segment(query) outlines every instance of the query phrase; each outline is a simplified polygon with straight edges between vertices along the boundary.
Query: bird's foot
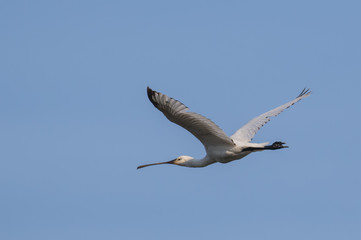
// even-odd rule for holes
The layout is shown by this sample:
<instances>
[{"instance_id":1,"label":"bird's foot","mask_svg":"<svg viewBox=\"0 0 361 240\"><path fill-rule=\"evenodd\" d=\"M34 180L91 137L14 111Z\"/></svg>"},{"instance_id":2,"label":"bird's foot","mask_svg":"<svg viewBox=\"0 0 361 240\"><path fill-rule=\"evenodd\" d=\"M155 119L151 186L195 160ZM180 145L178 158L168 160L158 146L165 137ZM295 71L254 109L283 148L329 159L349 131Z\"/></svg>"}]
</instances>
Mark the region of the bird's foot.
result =
<instances>
[{"instance_id":1,"label":"bird's foot","mask_svg":"<svg viewBox=\"0 0 361 240\"><path fill-rule=\"evenodd\" d=\"M271 148L275 150L278 149L284 148L288 148L288 146L284 146L283 144L287 144L286 143L279 141L274 142L271 146Z\"/></svg>"}]
</instances>

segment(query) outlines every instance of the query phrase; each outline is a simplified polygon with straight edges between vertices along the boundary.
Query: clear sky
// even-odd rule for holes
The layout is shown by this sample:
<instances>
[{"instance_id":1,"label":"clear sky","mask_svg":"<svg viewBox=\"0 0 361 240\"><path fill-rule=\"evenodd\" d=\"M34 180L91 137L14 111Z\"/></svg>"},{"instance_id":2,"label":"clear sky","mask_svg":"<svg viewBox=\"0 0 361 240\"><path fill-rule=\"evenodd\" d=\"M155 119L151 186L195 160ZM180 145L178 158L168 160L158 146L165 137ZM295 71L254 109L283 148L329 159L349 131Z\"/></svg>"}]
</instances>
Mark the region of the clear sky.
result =
<instances>
[{"instance_id":1,"label":"clear sky","mask_svg":"<svg viewBox=\"0 0 361 240\"><path fill-rule=\"evenodd\" d=\"M361 1L191 1L0 1L0 239L52 240L75 239L148 239L152 240L235 239L263 240L268 239L361 239L361 167L360 151L361 58ZM201 143L184 129L170 122L147 100L146 86L180 100L191 109L213 120L227 133L231 134L253 117L293 99L305 87L310 87L314 94L284 112L261 129L253 141L260 142L281 140L287 142L289 149L256 153L228 164L216 164L200 169L195 169L166 165L135 170L138 165L173 159L181 154L202 158L205 153Z\"/></svg>"}]
</instances>

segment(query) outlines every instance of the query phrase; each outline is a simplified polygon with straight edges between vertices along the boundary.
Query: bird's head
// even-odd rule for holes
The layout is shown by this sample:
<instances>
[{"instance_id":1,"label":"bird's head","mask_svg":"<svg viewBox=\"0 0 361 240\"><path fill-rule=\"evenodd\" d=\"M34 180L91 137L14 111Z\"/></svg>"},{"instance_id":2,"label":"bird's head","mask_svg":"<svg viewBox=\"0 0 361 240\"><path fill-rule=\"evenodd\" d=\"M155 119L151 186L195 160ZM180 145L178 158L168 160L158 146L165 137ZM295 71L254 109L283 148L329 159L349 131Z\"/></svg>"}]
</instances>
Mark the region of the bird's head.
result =
<instances>
[{"instance_id":1,"label":"bird's head","mask_svg":"<svg viewBox=\"0 0 361 240\"><path fill-rule=\"evenodd\" d=\"M182 166L187 166L187 162L195 158L188 156L180 156L170 161L164 162L155 163L143 165L137 167L137 169L138 169L149 166L164 164L172 164Z\"/></svg>"},{"instance_id":2,"label":"bird's head","mask_svg":"<svg viewBox=\"0 0 361 240\"><path fill-rule=\"evenodd\" d=\"M172 164L183 166L187 166L187 162L194 159L193 157L189 156L180 156L173 160L175 162Z\"/></svg>"}]
</instances>

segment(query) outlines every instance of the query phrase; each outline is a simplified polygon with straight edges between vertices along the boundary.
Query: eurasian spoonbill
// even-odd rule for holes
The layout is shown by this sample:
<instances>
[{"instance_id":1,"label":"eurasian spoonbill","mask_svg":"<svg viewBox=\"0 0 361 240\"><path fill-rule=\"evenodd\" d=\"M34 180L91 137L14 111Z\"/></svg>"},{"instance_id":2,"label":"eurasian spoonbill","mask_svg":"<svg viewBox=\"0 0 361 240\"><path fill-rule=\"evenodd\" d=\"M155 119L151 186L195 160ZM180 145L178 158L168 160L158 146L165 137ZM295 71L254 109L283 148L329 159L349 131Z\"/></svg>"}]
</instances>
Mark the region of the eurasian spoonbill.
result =
<instances>
[{"instance_id":1,"label":"eurasian spoonbill","mask_svg":"<svg viewBox=\"0 0 361 240\"><path fill-rule=\"evenodd\" d=\"M166 116L168 120L184 128L194 135L204 145L206 152L206 156L200 160L189 156L180 156L173 160L165 162L155 163L138 166L137 169L149 166L163 164L171 164L188 167L204 167L217 162L222 163L227 163L244 157L253 152L268 150L274 150L289 147L284 146L285 142L277 141L270 145L268 142L262 143L251 143L251 141L259 129L270 120L270 117L276 116L286 109L302 99L309 96L311 93L308 89L304 89L295 99L265 113L251 120L229 137L213 122L209 119L197 113L188 111L189 109L182 103L161 93L152 90L151 88L147 87L147 91L148 97L152 104Z\"/></svg>"}]
</instances>

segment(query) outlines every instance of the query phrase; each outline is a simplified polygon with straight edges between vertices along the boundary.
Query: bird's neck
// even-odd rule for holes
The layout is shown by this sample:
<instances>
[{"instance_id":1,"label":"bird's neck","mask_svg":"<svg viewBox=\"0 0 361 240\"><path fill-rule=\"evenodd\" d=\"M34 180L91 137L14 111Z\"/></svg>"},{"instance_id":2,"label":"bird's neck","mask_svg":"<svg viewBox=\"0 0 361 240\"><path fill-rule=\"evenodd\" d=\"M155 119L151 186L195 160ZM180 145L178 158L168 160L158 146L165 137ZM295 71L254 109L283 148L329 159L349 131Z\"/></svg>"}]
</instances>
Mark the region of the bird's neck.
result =
<instances>
[{"instance_id":1,"label":"bird's neck","mask_svg":"<svg viewBox=\"0 0 361 240\"><path fill-rule=\"evenodd\" d=\"M185 163L185 166L190 167L204 167L209 165L215 162L213 161L206 156L207 157L205 157L201 159L194 159L196 158L191 159Z\"/></svg>"}]
</instances>

